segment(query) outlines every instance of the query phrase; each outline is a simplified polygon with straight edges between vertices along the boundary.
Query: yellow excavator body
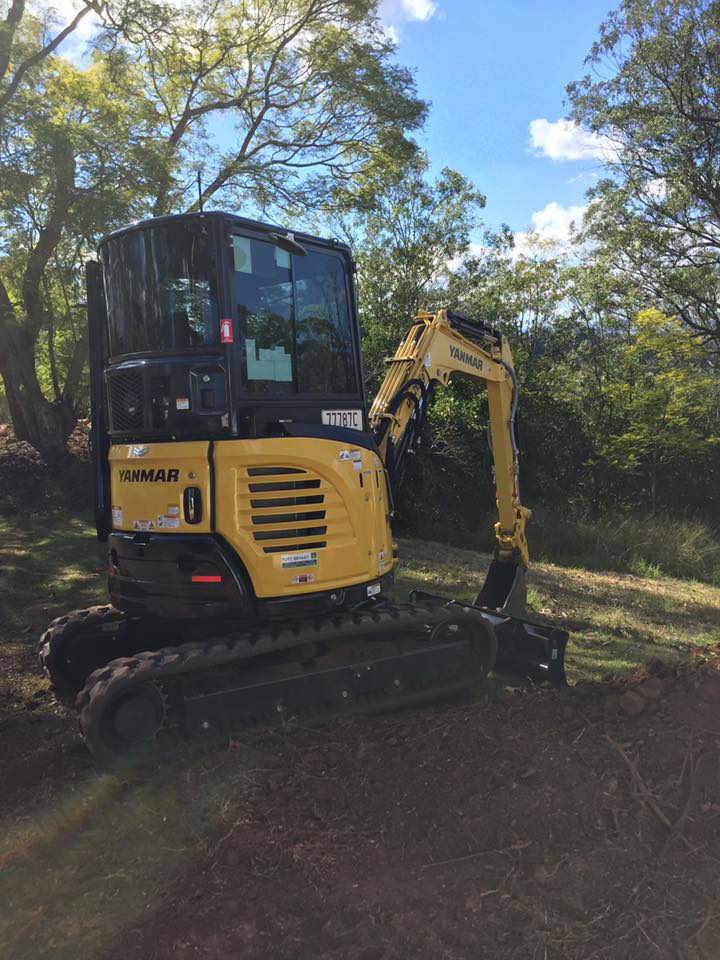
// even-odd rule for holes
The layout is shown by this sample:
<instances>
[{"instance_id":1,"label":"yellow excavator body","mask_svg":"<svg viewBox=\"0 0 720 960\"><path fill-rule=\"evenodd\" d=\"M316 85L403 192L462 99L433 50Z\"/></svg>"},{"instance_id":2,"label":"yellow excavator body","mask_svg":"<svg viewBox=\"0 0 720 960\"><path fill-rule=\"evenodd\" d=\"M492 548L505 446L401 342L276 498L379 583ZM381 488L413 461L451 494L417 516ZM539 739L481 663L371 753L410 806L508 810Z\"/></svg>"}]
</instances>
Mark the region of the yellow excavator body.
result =
<instances>
[{"instance_id":1,"label":"yellow excavator body","mask_svg":"<svg viewBox=\"0 0 720 960\"><path fill-rule=\"evenodd\" d=\"M67 614L52 622L41 640L41 662L59 699L75 704L85 742L99 763L162 746L170 739L223 736L246 723L319 719L412 706L475 686L496 666L553 683L564 683L563 660L567 633L524 620L528 511L520 499L516 421L518 385L507 338L487 324L445 309L413 317L369 410L365 395L352 252L337 241L283 232L272 226L222 213L198 213L134 223L105 237L87 271L95 509L98 538L107 544L110 604ZM487 389L497 517L495 553L478 596L462 602L416 590L402 603L390 594L397 560L392 531L408 454L416 449L435 391L462 376Z\"/></svg>"},{"instance_id":2,"label":"yellow excavator body","mask_svg":"<svg viewBox=\"0 0 720 960\"><path fill-rule=\"evenodd\" d=\"M215 442L211 451L208 441L114 445L109 453L113 530L167 536L208 533L213 529L236 555L249 575L256 597L285 597L365 583L390 573L394 565L385 476L379 455L349 443L303 438L267 438ZM183 504L184 490L193 486L201 491L200 503L214 504L214 520L210 508L194 519L189 518ZM199 563L194 574L196 584L215 574Z\"/></svg>"}]
</instances>

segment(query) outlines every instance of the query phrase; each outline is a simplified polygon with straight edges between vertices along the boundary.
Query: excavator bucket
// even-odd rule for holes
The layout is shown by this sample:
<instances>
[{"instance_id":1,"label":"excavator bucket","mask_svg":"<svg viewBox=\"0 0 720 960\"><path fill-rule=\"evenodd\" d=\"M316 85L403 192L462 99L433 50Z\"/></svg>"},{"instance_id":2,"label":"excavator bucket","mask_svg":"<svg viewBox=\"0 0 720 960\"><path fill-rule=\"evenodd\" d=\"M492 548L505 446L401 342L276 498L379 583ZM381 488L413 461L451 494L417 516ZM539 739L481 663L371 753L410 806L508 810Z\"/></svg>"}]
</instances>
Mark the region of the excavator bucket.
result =
<instances>
[{"instance_id":1,"label":"excavator bucket","mask_svg":"<svg viewBox=\"0 0 720 960\"><path fill-rule=\"evenodd\" d=\"M475 598L474 606L497 610L501 610L507 615L521 616L525 613L527 600L526 568L522 563L504 562L494 559L490 563L483 587Z\"/></svg>"}]
</instances>

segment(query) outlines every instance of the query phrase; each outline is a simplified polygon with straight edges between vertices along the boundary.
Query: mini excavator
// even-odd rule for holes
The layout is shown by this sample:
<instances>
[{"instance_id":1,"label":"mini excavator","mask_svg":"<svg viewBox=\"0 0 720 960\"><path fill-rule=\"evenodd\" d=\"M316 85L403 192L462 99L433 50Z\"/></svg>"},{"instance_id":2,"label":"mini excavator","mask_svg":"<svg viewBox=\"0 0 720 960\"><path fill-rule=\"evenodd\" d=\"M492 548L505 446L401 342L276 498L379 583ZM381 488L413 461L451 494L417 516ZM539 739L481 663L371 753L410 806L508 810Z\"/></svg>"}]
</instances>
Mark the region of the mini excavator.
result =
<instances>
[{"instance_id":1,"label":"mini excavator","mask_svg":"<svg viewBox=\"0 0 720 960\"><path fill-rule=\"evenodd\" d=\"M566 632L524 620L528 555L525 527L529 512L520 502L515 417L519 390L507 339L489 326L446 309L414 317L368 413L364 391L352 254L346 245L219 212L153 218L115 231L99 242L98 260L87 264L91 392L91 438L97 535L107 546L110 604L72 612L53 621L41 639L40 660L58 700L76 706L82 735L98 764L169 749L178 741L223 737L241 726L382 712L449 697L481 682L495 668L562 686ZM409 454L417 445L435 391L459 375L486 386L498 513L495 551L483 586L474 601L460 602L415 590L403 604L386 596L398 558L390 527Z\"/></svg>"}]
</instances>

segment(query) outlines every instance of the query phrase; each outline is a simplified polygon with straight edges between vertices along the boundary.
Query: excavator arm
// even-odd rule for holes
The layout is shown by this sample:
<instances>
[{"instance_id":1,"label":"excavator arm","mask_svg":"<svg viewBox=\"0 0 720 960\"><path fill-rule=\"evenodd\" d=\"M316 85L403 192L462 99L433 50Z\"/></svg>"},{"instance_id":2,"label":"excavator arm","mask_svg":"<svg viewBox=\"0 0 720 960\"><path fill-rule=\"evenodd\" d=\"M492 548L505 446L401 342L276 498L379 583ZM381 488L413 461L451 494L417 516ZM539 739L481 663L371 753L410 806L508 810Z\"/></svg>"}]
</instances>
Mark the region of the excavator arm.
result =
<instances>
[{"instance_id":1,"label":"excavator arm","mask_svg":"<svg viewBox=\"0 0 720 960\"><path fill-rule=\"evenodd\" d=\"M505 337L488 326L447 310L433 314L422 312L417 315L393 358L388 360L388 371L370 410L370 423L387 470L394 498L403 477L407 455L419 441L425 417L437 387L448 385L452 376L462 376L486 386L488 396L490 433L498 516L495 526L496 548L484 585L476 600L477 605L519 615L524 611L526 596L525 573L529 558L524 526L529 512L520 501L515 417L518 389L510 348Z\"/></svg>"}]
</instances>

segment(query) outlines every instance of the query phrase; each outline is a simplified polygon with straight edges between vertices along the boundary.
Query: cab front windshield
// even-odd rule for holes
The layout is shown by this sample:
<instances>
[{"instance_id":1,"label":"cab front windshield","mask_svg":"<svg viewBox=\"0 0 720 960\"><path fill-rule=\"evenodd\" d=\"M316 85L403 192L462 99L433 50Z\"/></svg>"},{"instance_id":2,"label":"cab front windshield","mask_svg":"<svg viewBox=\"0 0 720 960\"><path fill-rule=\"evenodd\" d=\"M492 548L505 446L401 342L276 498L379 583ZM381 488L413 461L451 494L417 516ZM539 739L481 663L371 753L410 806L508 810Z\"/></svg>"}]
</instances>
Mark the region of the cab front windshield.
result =
<instances>
[{"instance_id":1,"label":"cab front windshield","mask_svg":"<svg viewBox=\"0 0 720 960\"><path fill-rule=\"evenodd\" d=\"M306 256L291 255L269 241L234 235L232 239L232 263L235 312L240 336L244 344L244 388L250 393L269 394L303 393L354 394L358 390L355 357L344 260L340 254L309 249Z\"/></svg>"},{"instance_id":2,"label":"cab front windshield","mask_svg":"<svg viewBox=\"0 0 720 960\"><path fill-rule=\"evenodd\" d=\"M100 250L107 308L109 354L113 356L136 353L184 351L218 343L219 316L216 259L204 225L190 222L169 224L133 230L108 239Z\"/></svg>"},{"instance_id":3,"label":"cab front windshield","mask_svg":"<svg viewBox=\"0 0 720 960\"><path fill-rule=\"evenodd\" d=\"M358 366L350 308L346 261L340 252L309 247L306 256L291 255L268 240L232 234L222 256L217 255L203 222L184 220L129 230L106 240L100 249L106 301L109 357L143 353L174 353L220 346L219 274L229 269L235 335L233 341L240 349L244 392L268 395L300 394L357 395L359 390Z\"/></svg>"}]
</instances>

